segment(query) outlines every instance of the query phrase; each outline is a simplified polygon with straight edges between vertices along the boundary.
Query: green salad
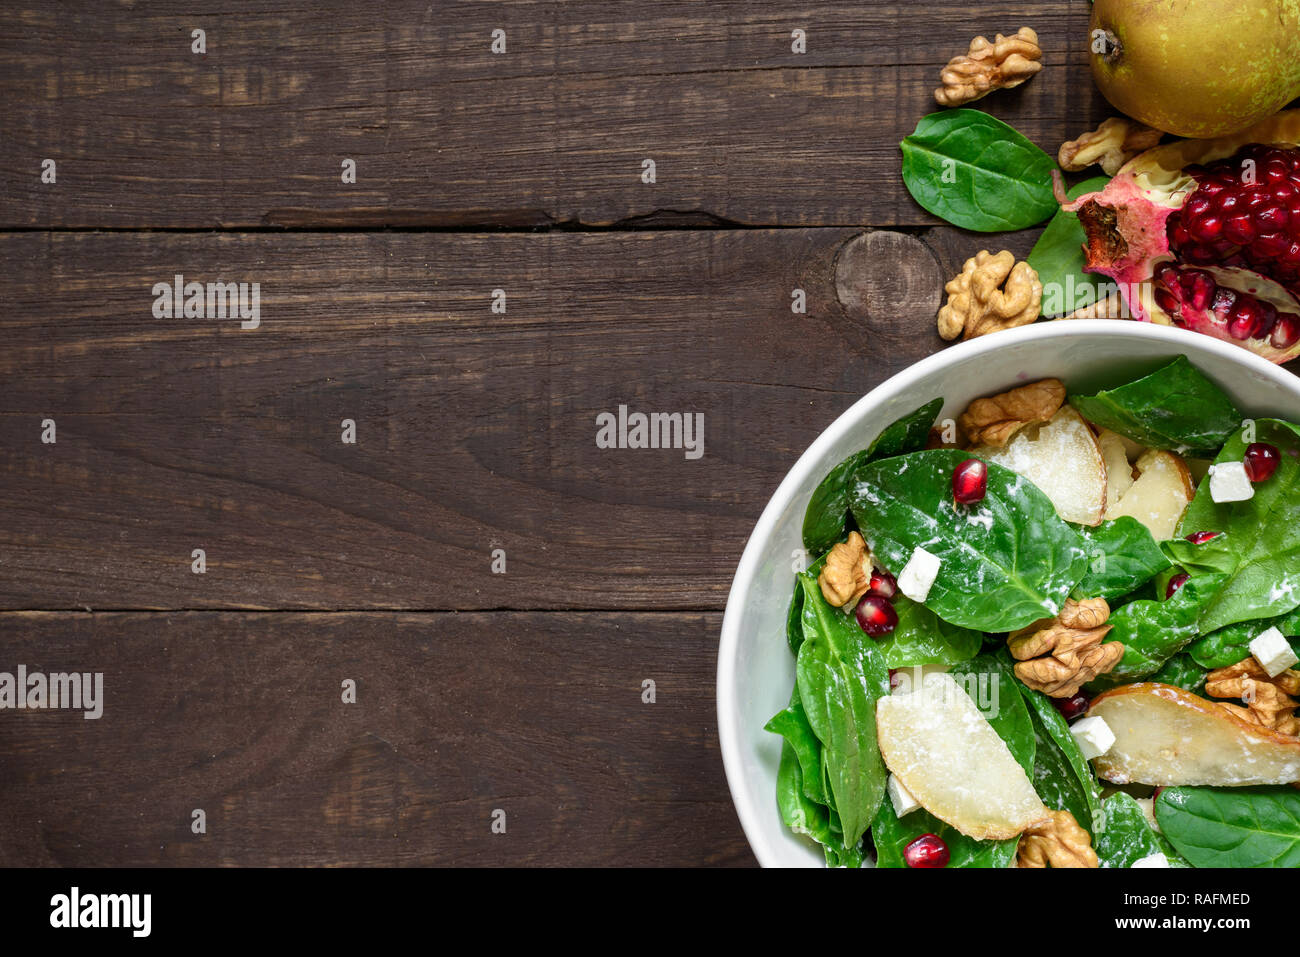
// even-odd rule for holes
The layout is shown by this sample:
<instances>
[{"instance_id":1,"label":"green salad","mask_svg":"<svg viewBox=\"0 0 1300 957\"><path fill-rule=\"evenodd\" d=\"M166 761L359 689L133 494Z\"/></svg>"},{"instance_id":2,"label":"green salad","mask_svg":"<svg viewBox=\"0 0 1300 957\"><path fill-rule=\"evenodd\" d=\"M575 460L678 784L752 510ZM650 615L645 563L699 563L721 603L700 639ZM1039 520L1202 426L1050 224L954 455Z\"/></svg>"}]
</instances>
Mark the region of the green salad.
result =
<instances>
[{"instance_id":1,"label":"green salad","mask_svg":"<svg viewBox=\"0 0 1300 957\"><path fill-rule=\"evenodd\" d=\"M766 726L784 740L777 778L777 807L786 826L820 846L829 866L932 867L1300 867L1300 657L1300 425L1274 418L1248 419L1216 384L1182 356L1134 381L1083 395L1052 378L973 401L959 418L940 420L940 397L900 419L830 472L813 493L803 524L806 569L797 573L785 631L797 674L788 704Z\"/></svg>"}]
</instances>

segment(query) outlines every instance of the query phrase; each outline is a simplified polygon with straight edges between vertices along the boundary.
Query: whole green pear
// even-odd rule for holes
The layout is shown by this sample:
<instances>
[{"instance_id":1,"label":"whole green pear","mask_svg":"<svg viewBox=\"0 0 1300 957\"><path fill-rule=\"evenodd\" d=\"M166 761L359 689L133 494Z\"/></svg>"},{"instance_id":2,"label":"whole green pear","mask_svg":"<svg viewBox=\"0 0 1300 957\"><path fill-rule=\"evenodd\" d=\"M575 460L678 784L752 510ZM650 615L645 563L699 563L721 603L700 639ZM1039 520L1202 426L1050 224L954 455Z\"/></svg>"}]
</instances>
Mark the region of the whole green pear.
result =
<instances>
[{"instance_id":1,"label":"whole green pear","mask_svg":"<svg viewBox=\"0 0 1300 957\"><path fill-rule=\"evenodd\" d=\"M1122 112L1154 128L1185 137L1205 138L1235 133L1272 114L1300 95L1300 0L1095 0L1091 19L1090 54L1095 81L1106 98Z\"/></svg>"}]
</instances>

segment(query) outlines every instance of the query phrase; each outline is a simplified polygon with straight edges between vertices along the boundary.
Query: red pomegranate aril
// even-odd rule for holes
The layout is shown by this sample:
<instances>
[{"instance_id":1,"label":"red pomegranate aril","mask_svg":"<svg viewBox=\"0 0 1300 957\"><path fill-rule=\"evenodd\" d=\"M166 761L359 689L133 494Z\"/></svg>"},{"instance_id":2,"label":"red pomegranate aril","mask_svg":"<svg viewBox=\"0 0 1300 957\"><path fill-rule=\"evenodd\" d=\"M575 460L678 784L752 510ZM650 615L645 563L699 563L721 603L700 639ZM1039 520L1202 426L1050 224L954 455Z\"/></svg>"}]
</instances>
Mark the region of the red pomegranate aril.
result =
<instances>
[{"instance_id":1,"label":"red pomegranate aril","mask_svg":"<svg viewBox=\"0 0 1300 957\"><path fill-rule=\"evenodd\" d=\"M1221 533L1213 531L1199 531L1186 536L1186 540L1197 545L1204 544L1219 536Z\"/></svg>"},{"instance_id":2,"label":"red pomegranate aril","mask_svg":"<svg viewBox=\"0 0 1300 957\"><path fill-rule=\"evenodd\" d=\"M1225 237L1235 243L1244 245L1253 241L1256 235L1256 229L1252 217L1244 214L1239 214L1228 219L1224 225L1224 233Z\"/></svg>"},{"instance_id":3,"label":"red pomegranate aril","mask_svg":"<svg viewBox=\"0 0 1300 957\"><path fill-rule=\"evenodd\" d=\"M1247 475L1251 482L1258 483L1266 481L1274 475L1280 462L1280 452L1277 447L1269 444L1256 442L1249 445L1246 450L1244 458L1244 464Z\"/></svg>"},{"instance_id":4,"label":"red pomegranate aril","mask_svg":"<svg viewBox=\"0 0 1300 957\"><path fill-rule=\"evenodd\" d=\"M1154 297L1157 305L1167 313L1174 317L1178 317L1180 310L1180 303L1176 296L1167 289L1158 286L1154 291Z\"/></svg>"},{"instance_id":5,"label":"red pomegranate aril","mask_svg":"<svg viewBox=\"0 0 1300 957\"><path fill-rule=\"evenodd\" d=\"M1195 221L1187 230L1190 236L1200 242L1214 242L1222 236L1223 230L1223 221L1215 216L1206 216Z\"/></svg>"},{"instance_id":6,"label":"red pomegranate aril","mask_svg":"<svg viewBox=\"0 0 1300 957\"><path fill-rule=\"evenodd\" d=\"M1054 698L1050 699L1056 708L1067 721L1072 721L1086 713L1090 705L1090 700L1086 694L1081 692L1069 698Z\"/></svg>"},{"instance_id":7,"label":"red pomegranate aril","mask_svg":"<svg viewBox=\"0 0 1300 957\"><path fill-rule=\"evenodd\" d=\"M885 598L874 595L867 595L860 600L855 609L855 617L862 630L868 635L875 637L893 632L898 625L898 615L892 604Z\"/></svg>"},{"instance_id":8,"label":"red pomegranate aril","mask_svg":"<svg viewBox=\"0 0 1300 957\"><path fill-rule=\"evenodd\" d=\"M897 689L901 684L903 680L901 673L902 669L889 669L889 683L891 691Z\"/></svg>"},{"instance_id":9,"label":"red pomegranate aril","mask_svg":"<svg viewBox=\"0 0 1300 957\"><path fill-rule=\"evenodd\" d=\"M1287 313L1280 315L1269 342L1274 348L1283 350L1291 348L1300 340L1300 315Z\"/></svg>"},{"instance_id":10,"label":"red pomegranate aril","mask_svg":"<svg viewBox=\"0 0 1300 957\"><path fill-rule=\"evenodd\" d=\"M1252 334L1252 338L1263 338L1270 334L1278 319L1278 311L1272 304L1261 300L1258 304L1260 311L1260 316L1257 320Z\"/></svg>"},{"instance_id":11,"label":"red pomegranate aril","mask_svg":"<svg viewBox=\"0 0 1300 957\"><path fill-rule=\"evenodd\" d=\"M1228 331L1233 338L1244 340L1251 337L1257 324L1262 317L1262 311L1258 306L1258 302L1251 297L1240 301L1230 315Z\"/></svg>"},{"instance_id":12,"label":"red pomegranate aril","mask_svg":"<svg viewBox=\"0 0 1300 957\"><path fill-rule=\"evenodd\" d=\"M1181 573L1171 578L1166 587L1166 599L1172 598L1174 594L1182 588L1190 578L1189 573Z\"/></svg>"},{"instance_id":13,"label":"red pomegranate aril","mask_svg":"<svg viewBox=\"0 0 1300 957\"><path fill-rule=\"evenodd\" d=\"M877 569L872 572L869 583L868 595L879 597L892 601L897 593L897 582L895 577L887 571Z\"/></svg>"},{"instance_id":14,"label":"red pomegranate aril","mask_svg":"<svg viewBox=\"0 0 1300 957\"><path fill-rule=\"evenodd\" d=\"M1255 217L1261 228L1265 228L1271 232L1284 232L1289 225L1290 217L1287 209L1279 203L1277 203L1260 210Z\"/></svg>"},{"instance_id":15,"label":"red pomegranate aril","mask_svg":"<svg viewBox=\"0 0 1300 957\"><path fill-rule=\"evenodd\" d=\"M1280 258L1290 247L1290 238L1284 233L1275 231L1260 235L1249 246L1249 254L1258 261L1270 260Z\"/></svg>"},{"instance_id":16,"label":"red pomegranate aril","mask_svg":"<svg viewBox=\"0 0 1300 957\"><path fill-rule=\"evenodd\" d=\"M971 458L960 463L954 471L952 478L952 488L955 501L961 504L968 505L978 503L986 496L988 481L988 469L986 463L978 459Z\"/></svg>"},{"instance_id":17,"label":"red pomegranate aril","mask_svg":"<svg viewBox=\"0 0 1300 957\"><path fill-rule=\"evenodd\" d=\"M911 868L937 868L946 867L950 859L950 852L945 842L935 834L925 833L909 843L904 850L904 856L907 866Z\"/></svg>"},{"instance_id":18,"label":"red pomegranate aril","mask_svg":"<svg viewBox=\"0 0 1300 957\"><path fill-rule=\"evenodd\" d=\"M1202 216L1210 210L1212 205L1209 199L1202 195L1202 191L1198 189L1196 194L1188 199L1183 208L1185 217L1197 218Z\"/></svg>"}]
</instances>

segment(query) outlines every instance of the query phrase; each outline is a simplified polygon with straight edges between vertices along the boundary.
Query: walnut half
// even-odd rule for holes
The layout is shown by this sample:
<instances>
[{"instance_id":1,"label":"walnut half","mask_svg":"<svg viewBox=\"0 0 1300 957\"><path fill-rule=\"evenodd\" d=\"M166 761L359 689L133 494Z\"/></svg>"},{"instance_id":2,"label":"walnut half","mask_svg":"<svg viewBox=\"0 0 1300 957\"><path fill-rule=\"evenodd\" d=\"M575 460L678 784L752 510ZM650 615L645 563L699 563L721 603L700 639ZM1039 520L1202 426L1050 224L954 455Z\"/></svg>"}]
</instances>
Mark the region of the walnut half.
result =
<instances>
[{"instance_id":1,"label":"walnut half","mask_svg":"<svg viewBox=\"0 0 1300 957\"><path fill-rule=\"evenodd\" d=\"M1017 851L1016 867L1024 868L1099 868L1099 862L1087 831L1077 823L1069 811L1062 810L1053 812L1051 818L1042 823L1031 827L1021 836Z\"/></svg>"},{"instance_id":2,"label":"walnut half","mask_svg":"<svg viewBox=\"0 0 1300 957\"><path fill-rule=\"evenodd\" d=\"M1138 154L1157 145L1163 136L1162 132L1126 118L1113 117L1104 121L1098 128L1062 145L1058 153L1058 162L1062 169L1069 171L1079 171L1098 163L1108 175L1114 176L1124 164Z\"/></svg>"},{"instance_id":3,"label":"walnut half","mask_svg":"<svg viewBox=\"0 0 1300 957\"><path fill-rule=\"evenodd\" d=\"M1107 624L1110 608L1103 598L1095 598L1082 601L1067 600L1057 618L1035 624L1008 637L1008 648L1017 662L1013 672L1026 685L1054 698L1067 698L1075 695L1083 684L1113 669L1124 654L1124 646L1118 642L1101 643L1113 626Z\"/></svg>"},{"instance_id":4,"label":"walnut half","mask_svg":"<svg viewBox=\"0 0 1300 957\"><path fill-rule=\"evenodd\" d=\"M957 421L958 429L968 438L971 448L982 446L1004 447L1015 433L1026 426L1051 420L1066 400L1066 388L1059 379L1049 378L1025 385L994 396L973 400Z\"/></svg>"},{"instance_id":5,"label":"walnut half","mask_svg":"<svg viewBox=\"0 0 1300 957\"><path fill-rule=\"evenodd\" d=\"M984 249L965 263L961 273L945 285L948 300L938 314L938 330L941 337L949 341L959 336L968 339L1034 322L1040 314L1043 286L1035 270L1026 262L1017 262L1011 252L1004 250L995 255Z\"/></svg>"},{"instance_id":6,"label":"walnut half","mask_svg":"<svg viewBox=\"0 0 1300 957\"><path fill-rule=\"evenodd\" d=\"M1206 678L1205 691L1210 696L1224 698L1239 698L1245 702L1246 707L1219 702L1222 707L1247 720L1285 735L1300 736L1300 720L1294 713L1298 703L1292 695L1300 694L1300 671L1288 669L1271 678L1254 657L1248 657L1237 664L1211 671Z\"/></svg>"},{"instance_id":7,"label":"walnut half","mask_svg":"<svg viewBox=\"0 0 1300 957\"><path fill-rule=\"evenodd\" d=\"M952 107L972 102L998 89L1013 88L1022 84L1042 69L1042 53L1036 32L1029 27L1023 27L1010 37L998 34L993 42L980 35L971 40L968 53L951 58L941 75L942 86L935 91L935 99L941 106Z\"/></svg>"},{"instance_id":8,"label":"walnut half","mask_svg":"<svg viewBox=\"0 0 1300 957\"><path fill-rule=\"evenodd\" d=\"M828 554L823 568L819 576L819 584L823 595L830 604L840 607L857 602L870 587L870 578L873 566L872 557L861 535L855 531L850 533L846 542L834 545Z\"/></svg>"}]
</instances>

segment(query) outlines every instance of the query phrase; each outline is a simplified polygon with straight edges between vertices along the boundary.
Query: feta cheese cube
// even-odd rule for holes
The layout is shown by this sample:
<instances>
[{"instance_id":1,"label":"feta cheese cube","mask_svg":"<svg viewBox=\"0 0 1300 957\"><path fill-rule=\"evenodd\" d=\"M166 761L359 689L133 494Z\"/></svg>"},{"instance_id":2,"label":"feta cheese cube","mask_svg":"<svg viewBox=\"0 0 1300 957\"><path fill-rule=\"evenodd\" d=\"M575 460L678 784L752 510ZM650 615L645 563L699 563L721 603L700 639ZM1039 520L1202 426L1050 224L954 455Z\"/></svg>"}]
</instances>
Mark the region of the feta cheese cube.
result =
<instances>
[{"instance_id":1,"label":"feta cheese cube","mask_svg":"<svg viewBox=\"0 0 1300 957\"><path fill-rule=\"evenodd\" d=\"M908 598L917 602L925 601L940 569L941 561L938 557L920 547L916 547L911 557L897 578L898 589Z\"/></svg>"},{"instance_id":2,"label":"feta cheese cube","mask_svg":"<svg viewBox=\"0 0 1300 957\"><path fill-rule=\"evenodd\" d=\"M1131 866L1133 868L1169 868L1170 864L1167 857L1161 852L1158 852L1142 858L1134 862Z\"/></svg>"},{"instance_id":3,"label":"feta cheese cube","mask_svg":"<svg viewBox=\"0 0 1300 957\"><path fill-rule=\"evenodd\" d=\"M890 775L887 782L887 792L896 814L899 818L921 807L919 803L895 775Z\"/></svg>"},{"instance_id":4,"label":"feta cheese cube","mask_svg":"<svg viewBox=\"0 0 1300 957\"><path fill-rule=\"evenodd\" d=\"M1277 627L1271 627L1250 641L1249 650L1270 677L1275 677L1283 671L1300 662L1287 640Z\"/></svg>"},{"instance_id":5,"label":"feta cheese cube","mask_svg":"<svg viewBox=\"0 0 1300 957\"><path fill-rule=\"evenodd\" d=\"M1078 720L1070 726L1070 730L1080 748L1085 759L1090 760L1108 752L1115 742L1116 737L1104 719L1098 716Z\"/></svg>"},{"instance_id":6,"label":"feta cheese cube","mask_svg":"<svg viewBox=\"0 0 1300 957\"><path fill-rule=\"evenodd\" d=\"M1251 499L1254 494L1254 486L1247 474L1243 462L1227 462L1210 466L1209 471L1211 499L1216 503L1237 502Z\"/></svg>"}]
</instances>

